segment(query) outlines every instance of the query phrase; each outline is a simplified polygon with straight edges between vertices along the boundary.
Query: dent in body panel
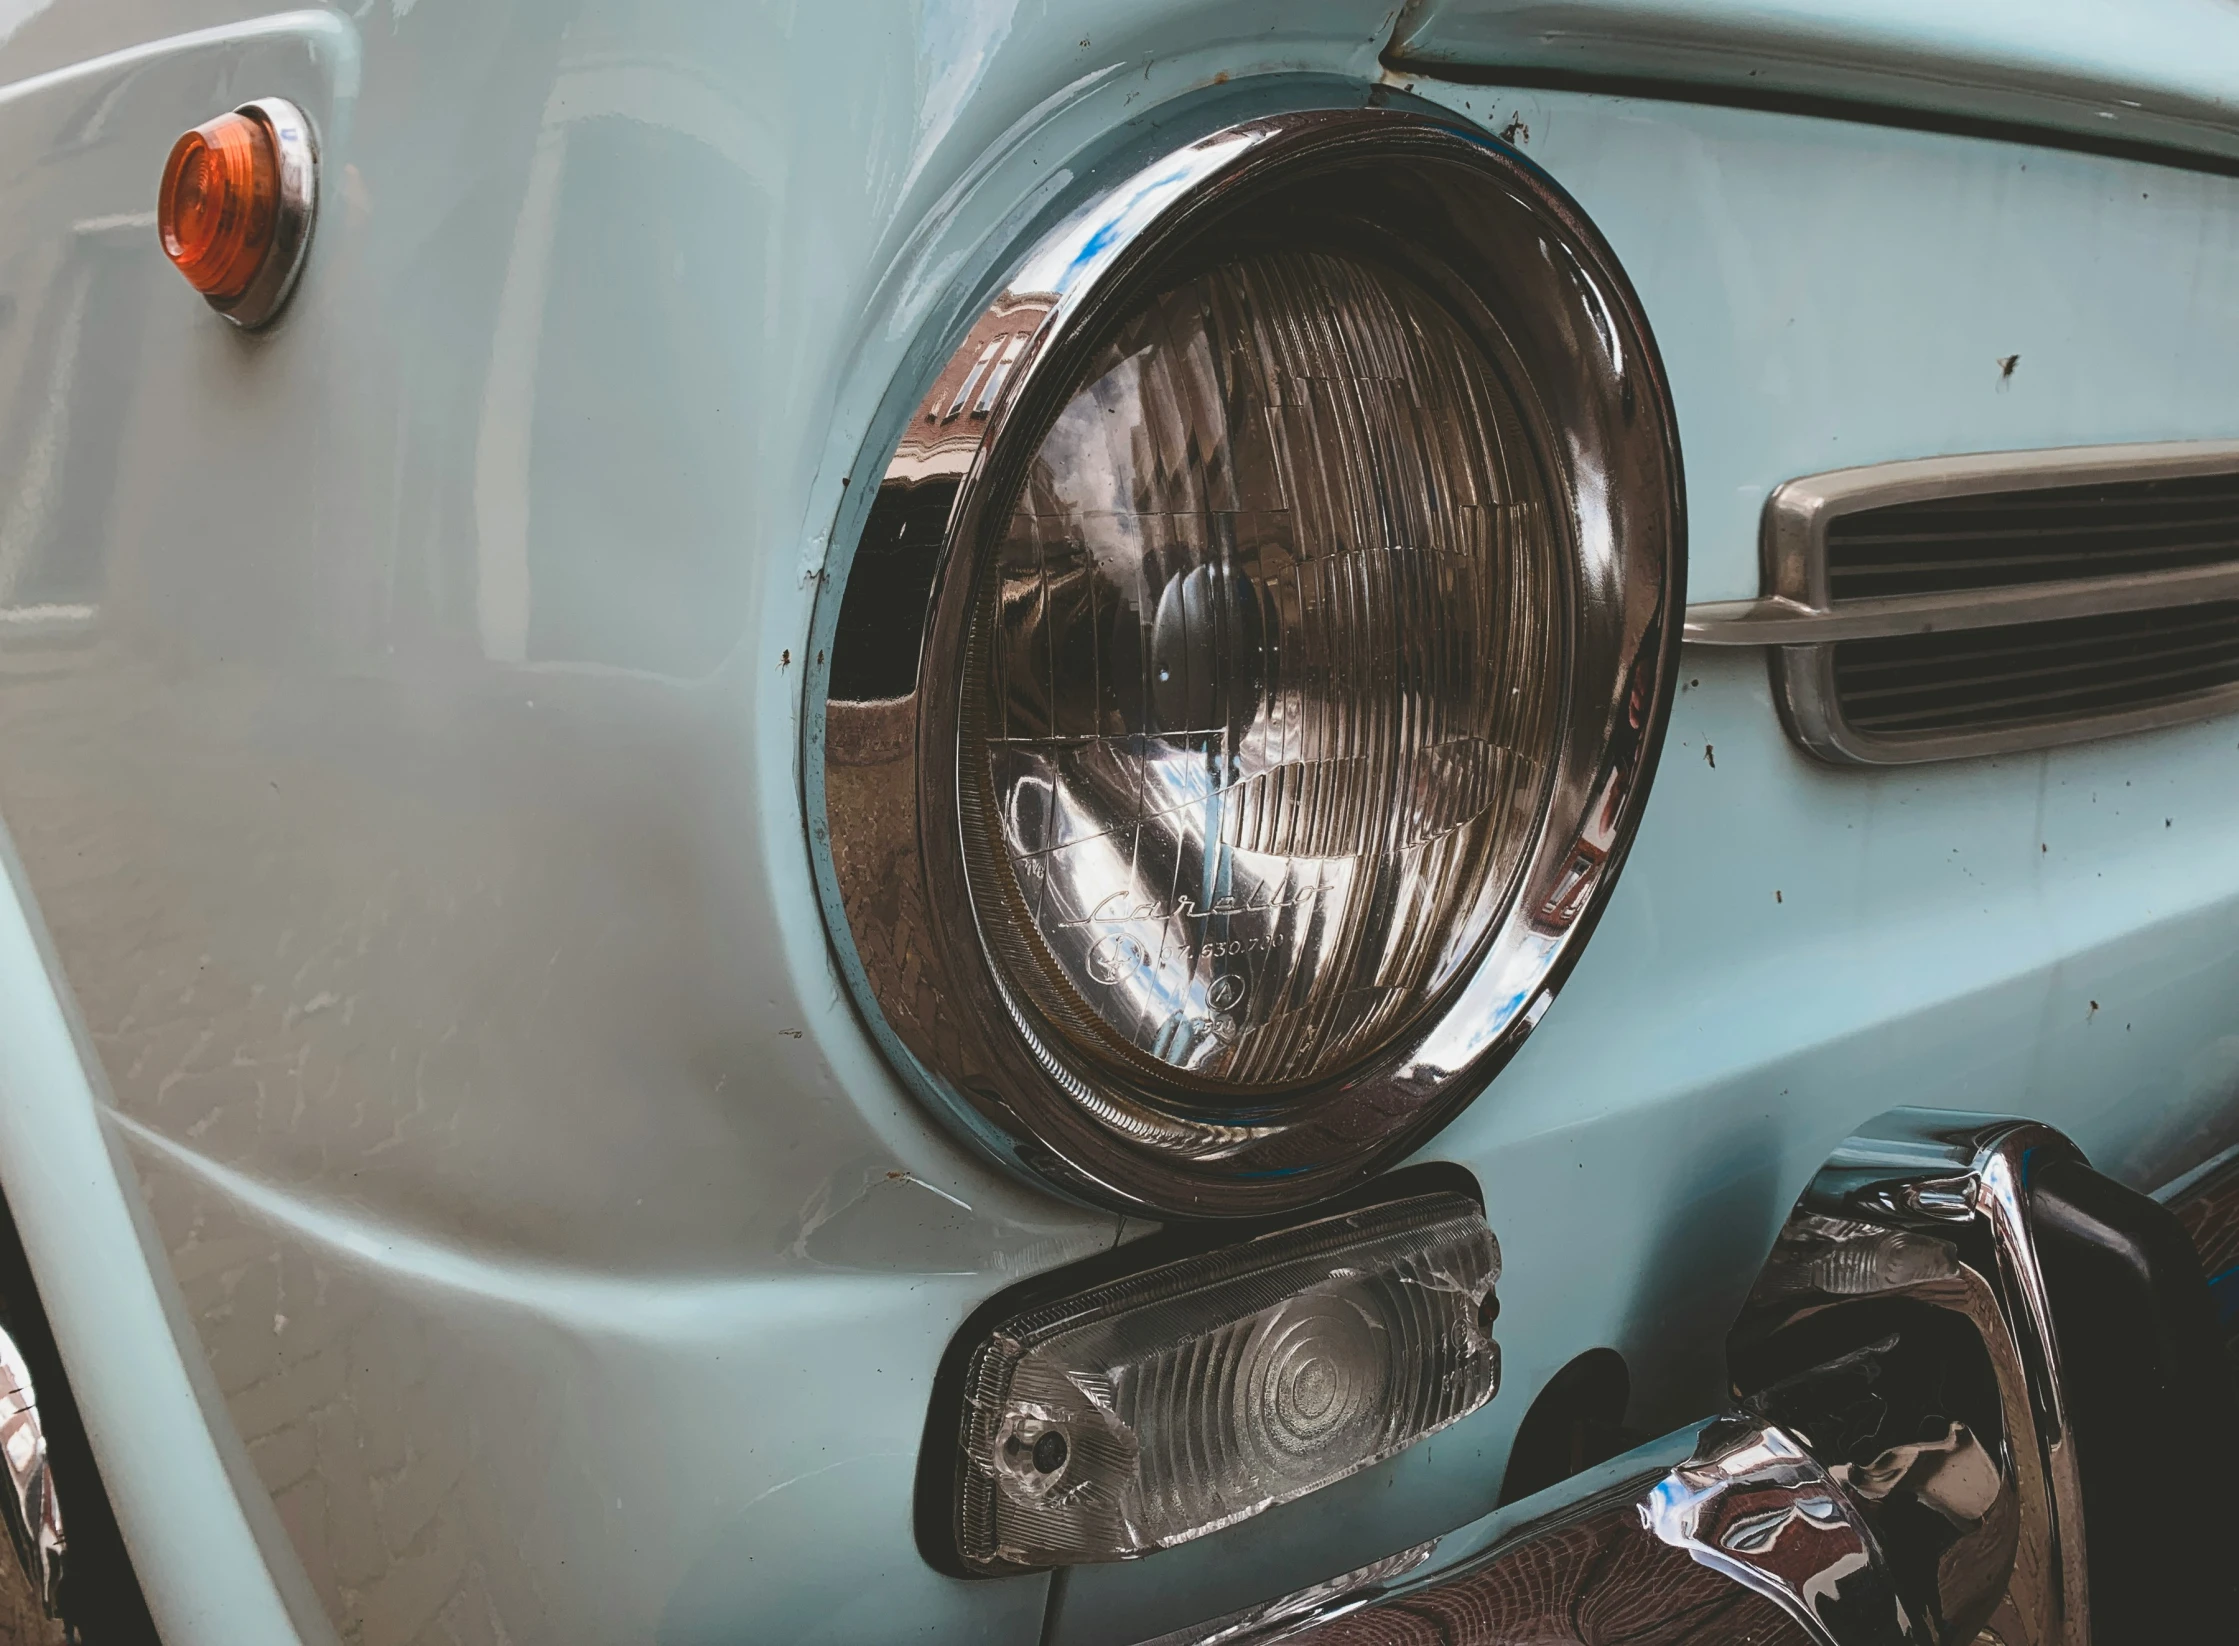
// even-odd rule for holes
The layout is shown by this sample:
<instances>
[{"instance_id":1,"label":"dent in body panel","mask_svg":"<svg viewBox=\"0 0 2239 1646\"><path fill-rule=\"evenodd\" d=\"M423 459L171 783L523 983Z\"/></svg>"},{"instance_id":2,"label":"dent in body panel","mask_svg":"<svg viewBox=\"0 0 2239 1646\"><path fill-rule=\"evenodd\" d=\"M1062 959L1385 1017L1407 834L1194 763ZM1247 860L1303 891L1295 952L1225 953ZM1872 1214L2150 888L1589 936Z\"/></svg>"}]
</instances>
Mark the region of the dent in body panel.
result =
<instances>
[{"instance_id":1,"label":"dent in body panel","mask_svg":"<svg viewBox=\"0 0 2239 1646\"><path fill-rule=\"evenodd\" d=\"M393 1231L214 1174L198 1157L143 1135L134 1149L153 1212L174 1240L173 1263L255 1467L347 1640L459 1642L736 1639L739 1628L836 1646L920 1627L968 1638L1032 1638L1040 1617L1041 1583L972 1589L936 1577L914 1554L905 1481L915 1460L932 1362L984 1281L905 1274L853 1280L585 1275L396 1240ZM806 1406L774 1391L813 1388Z\"/></svg>"}]
</instances>

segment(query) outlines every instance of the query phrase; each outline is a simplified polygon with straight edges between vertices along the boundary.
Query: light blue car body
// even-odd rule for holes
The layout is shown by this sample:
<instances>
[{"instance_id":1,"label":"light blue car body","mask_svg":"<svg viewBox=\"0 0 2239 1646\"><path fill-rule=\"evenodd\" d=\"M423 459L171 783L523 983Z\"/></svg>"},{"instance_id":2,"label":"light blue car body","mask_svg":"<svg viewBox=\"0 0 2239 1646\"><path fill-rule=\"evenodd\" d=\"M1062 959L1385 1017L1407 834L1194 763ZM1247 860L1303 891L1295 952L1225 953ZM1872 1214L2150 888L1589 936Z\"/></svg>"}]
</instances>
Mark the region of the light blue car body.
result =
<instances>
[{"instance_id":1,"label":"light blue car body","mask_svg":"<svg viewBox=\"0 0 2239 1646\"><path fill-rule=\"evenodd\" d=\"M1385 4L1378 0L930 0L774 5L425 0L261 14L231 0L17 0L0 6L0 778L12 891L0 897L0 1171L144 1589L169 1643L1130 1641L1353 1566L1486 1515L1530 1395L1581 1350L1615 1347L1634 1371L1633 1424L1657 1432L1717 1403L1724 1332L1782 1217L1833 1142L1893 1102L2024 1113L2067 1130L2105 1171L2150 1189L2239 1139L2239 726L2229 719L2040 753L1876 770L1817 765L1783 734L1761 652L1691 648L1647 822L1587 955L1516 1062L1421 1154L1474 1172L1502 1247L1504 1392L1476 1416L1338 1487L1141 1563L982 1582L939 1576L914 1543L912 1489L935 1365L964 1316L1007 1283L1145 1232L1003 1174L911 1099L856 1016L828 948L803 817L802 680L820 590L895 385L923 379L950 319L1085 155L1181 110L1388 97L1436 103L1511 141L1585 207L1636 284L1670 372L1686 464L1691 601L1756 596L1761 506L1791 476L1940 453L2239 436L2239 14L2216 4ZM269 335L235 333L164 264L152 222L157 172L178 131L261 94L295 99L318 128L323 203L302 289Z\"/></svg>"}]
</instances>

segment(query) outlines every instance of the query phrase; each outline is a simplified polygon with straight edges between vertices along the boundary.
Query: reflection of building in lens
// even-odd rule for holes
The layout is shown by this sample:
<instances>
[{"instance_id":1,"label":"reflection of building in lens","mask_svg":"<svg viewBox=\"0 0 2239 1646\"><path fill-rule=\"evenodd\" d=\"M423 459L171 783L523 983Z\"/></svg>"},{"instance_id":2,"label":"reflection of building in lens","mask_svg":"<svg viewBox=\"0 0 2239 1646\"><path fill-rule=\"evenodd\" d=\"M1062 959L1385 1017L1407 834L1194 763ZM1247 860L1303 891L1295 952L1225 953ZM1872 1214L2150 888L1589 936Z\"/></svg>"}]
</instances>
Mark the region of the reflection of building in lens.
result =
<instances>
[{"instance_id":1,"label":"reflection of building in lens","mask_svg":"<svg viewBox=\"0 0 2239 1646\"><path fill-rule=\"evenodd\" d=\"M1553 887L1538 906L1534 918L1543 927L1562 929L1574 923L1589 900L1606 858L1606 848L1583 836L1574 844L1573 849Z\"/></svg>"},{"instance_id":2,"label":"reflection of building in lens","mask_svg":"<svg viewBox=\"0 0 2239 1646\"><path fill-rule=\"evenodd\" d=\"M1629 675L1620 721L1610 743L1592 808L1554 883L1533 909L1532 920L1542 929L1560 931L1574 924L1590 902L1620 835L1626 802L1638 777L1654 681L1648 670L1657 648L1647 646Z\"/></svg>"},{"instance_id":3,"label":"reflection of building in lens","mask_svg":"<svg viewBox=\"0 0 2239 1646\"><path fill-rule=\"evenodd\" d=\"M913 484L935 479L960 480L970 467L986 425L1023 353L1056 301L1047 293L1004 293L979 318L929 390L902 436L886 478Z\"/></svg>"},{"instance_id":4,"label":"reflection of building in lens","mask_svg":"<svg viewBox=\"0 0 2239 1646\"><path fill-rule=\"evenodd\" d=\"M1001 394L1055 300L1050 294L1004 294L981 316L912 415L871 507L848 579L840 628L851 640L832 660L830 699L838 704L907 697L915 688L928 600L959 488L968 473Z\"/></svg>"}]
</instances>

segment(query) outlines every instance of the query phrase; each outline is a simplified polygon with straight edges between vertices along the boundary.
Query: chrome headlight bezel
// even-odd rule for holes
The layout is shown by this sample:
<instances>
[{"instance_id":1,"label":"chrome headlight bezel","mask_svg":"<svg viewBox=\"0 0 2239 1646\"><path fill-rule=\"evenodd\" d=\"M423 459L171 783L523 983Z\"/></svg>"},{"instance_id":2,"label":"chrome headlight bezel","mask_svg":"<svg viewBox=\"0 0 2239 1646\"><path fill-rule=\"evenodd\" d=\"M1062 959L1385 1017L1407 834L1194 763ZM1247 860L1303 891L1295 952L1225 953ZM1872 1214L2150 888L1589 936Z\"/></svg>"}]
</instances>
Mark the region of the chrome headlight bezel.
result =
<instances>
[{"instance_id":1,"label":"chrome headlight bezel","mask_svg":"<svg viewBox=\"0 0 2239 1646\"><path fill-rule=\"evenodd\" d=\"M911 1086L986 1149L1075 1199L1169 1216L1266 1216L1337 1194L1419 1143L1477 1094L1536 1024L1596 922L1638 824L1674 690L1684 581L1684 514L1675 415L1649 326L1615 258L1575 204L1520 155L1454 119L1385 107L1274 114L1218 130L1104 186L1022 247L937 371L897 386L896 399L947 431L937 440L888 437L870 465L892 489L932 483L922 535L931 586L889 576L851 602L846 574L828 578L807 707L806 773L813 853L840 967L873 1030ZM959 811L960 684L979 566L1028 444L1091 345L1208 226L1305 175L1327 188L1350 229L1380 235L1483 307L1521 368L1570 575L1566 699L1548 799L1515 893L1477 958L1408 1030L1363 1064L1247 1116L1201 1111L1133 1070L1081 1064L1012 992L995 963L968 883ZM849 683L846 664L876 648L896 663L897 695Z\"/></svg>"}]
</instances>

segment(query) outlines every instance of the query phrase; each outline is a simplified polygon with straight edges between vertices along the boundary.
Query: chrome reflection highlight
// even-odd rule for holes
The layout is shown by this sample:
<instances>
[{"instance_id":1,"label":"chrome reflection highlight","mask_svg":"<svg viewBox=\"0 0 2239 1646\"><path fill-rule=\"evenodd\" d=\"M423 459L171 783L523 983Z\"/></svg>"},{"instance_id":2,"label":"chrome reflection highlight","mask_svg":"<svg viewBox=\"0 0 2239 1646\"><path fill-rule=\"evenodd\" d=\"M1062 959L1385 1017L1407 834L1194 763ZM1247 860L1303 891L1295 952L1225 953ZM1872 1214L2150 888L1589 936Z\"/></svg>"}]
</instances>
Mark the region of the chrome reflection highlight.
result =
<instances>
[{"instance_id":1,"label":"chrome reflection highlight","mask_svg":"<svg viewBox=\"0 0 2239 1646\"><path fill-rule=\"evenodd\" d=\"M1935 1641L1972 1642L1982 1629L2009 1646L2082 1646L2091 1632L2080 1474L2030 1208L2029 1182L2051 1162L2084 1159L2059 1132L2020 1120L1901 1108L1880 1117L1831 1155L1786 1222L1730 1341L1737 1395L1803 1434L1890 1551L1909 1604ZM1793 1370L1799 1351L1813 1363Z\"/></svg>"},{"instance_id":2,"label":"chrome reflection highlight","mask_svg":"<svg viewBox=\"0 0 2239 1646\"><path fill-rule=\"evenodd\" d=\"M15 1340L0 1329L0 1470L5 1472L5 1489L0 1491L0 1517L6 1518L8 1538L23 1578L50 1618L57 1616L66 1543L61 1512L49 1466L46 1437L29 1368Z\"/></svg>"},{"instance_id":3,"label":"chrome reflection highlight","mask_svg":"<svg viewBox=\"0 0 2239 1646\"><path fill-rule=\"evenodd\" d=\"M1354 1474L1480 1408L1498 1389L1499 1353L1482 1320L1499 1271L1499 1249L1475 1202L1443 1192L1322 1220L1064 1297L1000 1323L974 1350L965 1373L955 1525L958 1555L973 1570L1008 1570L1131 1558L1205 1534Z\"/></svg>"},{"instance_id":4,"label":"chrome reflection highlight","mask_svg":"<svg viewBox=\"0 0 2239 1646\"><path fill-rule=\"evenodd\" d=\"M1357 1183L1451 1117L1522 1044L1589 935L1639 822L1674 687L1685 518L1670 397L1639 305L1594 229L1542 175L1466 125L1420 113L1358 108L1266 116L1172 151L1083 167L1078 197L1025 247L929 383L917 380L845 573L819 607L805 756L812 850L842 971L898 1071L976 1144L1077 1199L1171 1216L1258 1216L1295 1209Z\"/></svg>"},{"instance_id":5,"label":"chrome reflection highlight","mask_svg":"<svg viewBox=\"0 0 2239 1646\"><path fill-rule=\"evenodd\" d=\"M1323 1599L1311 1588L1270 1605L1274 1626L1217 1637L1239 1646L1584 1646L1617 1641L1679 1646L1932 1646L1895 1597L1885 1558L1872 1533L1796 1434L1751 1413L1736 1413L1685 1429L1548 1491L1542 1515L1505 1533L1498 1519L1447 1535L1429 1566L1372 1594Z\"/></svg>"},{"instance_id":6,"label":"chrome reflection highlight","mask_svg":"<svg viewBox=\"0 0 2239 1646\"><path fill-rule=\"evenodd\" d=\"M1775 1603L1814 1639L1828 1646L1891 1646L1924 1639L1896 1593L1872 1531L1831 1475L1798 1441L1775 1426L1756 1421L1727 1420L1707 1426L1695 1456L1671 1471L1648 1492L1639 1506L1643 1523L1657 1538Z\"/></svg>"},{"instance_id":7,"label":"chrome reflection highlight","mask_svg":"<svg viewBox=\"0 0 2239 1646\"><path fill-rule=\"evenodd\" d=\"M1011 980L1086 1060L1133 1054L1237 1093L1332 1075L1375 1050L1426 1010L1482 943L1509 894L1543 806L1560 702L1566 576L1521 412L1484 351L1420 286L1347 257L1279 250L1225 263L1157 296L1102 345L1032 457L992 564L970 643L963 762L986 786L966 812L974 901L1024 940L994 947Z\"/></svg>"}]
</instances>

